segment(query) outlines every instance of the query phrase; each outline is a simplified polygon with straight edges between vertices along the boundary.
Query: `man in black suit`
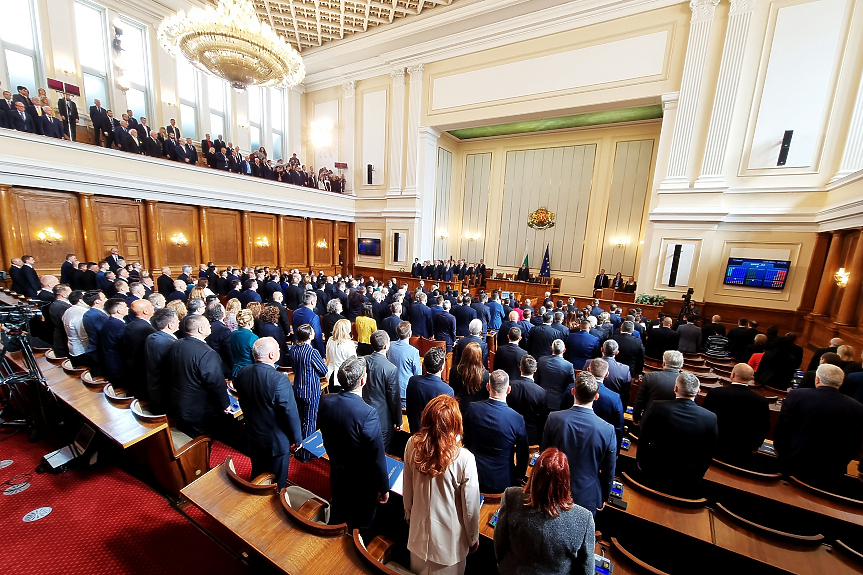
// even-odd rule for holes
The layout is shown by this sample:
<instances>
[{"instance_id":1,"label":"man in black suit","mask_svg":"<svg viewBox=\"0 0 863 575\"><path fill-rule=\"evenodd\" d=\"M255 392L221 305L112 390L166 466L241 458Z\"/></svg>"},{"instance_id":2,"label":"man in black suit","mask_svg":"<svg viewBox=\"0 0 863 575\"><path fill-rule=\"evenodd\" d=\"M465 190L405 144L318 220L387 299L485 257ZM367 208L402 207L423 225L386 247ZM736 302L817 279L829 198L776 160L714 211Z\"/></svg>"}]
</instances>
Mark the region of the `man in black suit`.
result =
<instances>
[{"instance_id":1,"label":"man in black suit","mask_svg":"<svg viewBox=\"0 0 863 575\"><path fill-rule=\"evenodd\" d=\"M102 146L102 132L104 120L107 116L107 111L102 107L99 99L94 99L94 105L90 107L89 113L95 136L95 142L97 146Z\"/></svg>"},{"instance_id":2,"label":"man in black suit","mask_svg":"<svg viewBox=\"0 0 863 575\"><path fill-rule=\"evenodd\" d=\"M256 362L240 370L233 383L243 410L246 440L252 465L251 478L257 477L260 473L273 473L279 490L286 486L290 457L302 440L299 415L291 382L287 376L277 371L276 367L280 358L280 346L271 336L256 340L251 351Z\"/></svg>"},{"instance_id":3,"label":"man in black suit","mask_svg":"<svg viewBox=\"0 0 863 575\"><path fill-rule=\"evenodd\" d=\"M6 90L2 92L3 97L0 101L0 111L7 113L7 114L15 110L15 101L10 91Z\"/></svg>"},{"instance_id":4,"label":"man in black suit","mask_svg":"<svg viewBox=\"0 0 863 575\"><path fill-rule=\"evenodd\" d=\"M129 153L137 154L141 154L141 149L139 143L137 131L136 129L129 130L129 135L125 139L121 147L125 151Z\"/></svg>"},{"instance_id":5,"label":"man in black suit","mask_svg":"<svg viewBox=\"0 0 863 575\"><path fill-rule=\"evenodd\" d=\"M769 403L766 397L748 388L754 381L754 369L745 363L738 363L732 370L731 379L732 385L711 389L701 406L717 415L719 433L716 458L723 461L746 467L754 452L760 447L770 430L770 416Z\"/></svg>"},{"instance_id":6,"label":"man in black suit","mask_svg":"<svg viewBox=\"0 0 863 575\"><path fill-rule=\"evenodd\" d=\"M352 356L340 366L338 377L344 390L337 394L326 394L321 398L317 420L330 463L330 484L332 492L332 524L347 522L349 529L359 529L361 535L367 538L375 516L377 504L387 503L389 495L389 483L380 423L376 410L363 401L362 395L366 380L365 359Z\"/></svg>"},{"instance_id":7,"label":"man in black suit","mask_svg":"<svg viewBox=\"0 0 863 575\"><path fill-rule=\"evenodd\" d=\"M528 353L539 361L544 357L552 354L551 348L553 343L556 339L560 339L560 333L551 325L553 317L551 313L546 312L541 318L543 323L537 326L531 330L528 345Z\"/></svg>"},{"instance_id":8,"label":"man in black suit","mask_svg":"<svg viewBox=\"0 0 863 575\"><path fill-rule=\"evenodd\" d=\"M53 109L49 106L45 106L43 109L43 115L39 118L40 124L40 131L42 135L59 139L64 139L63 126L61 121L53 115Z\"/></svg>"},{"instance_id":9,"label":"man in black suit","mask_svg":"<svg viewBox=\"0 0 863 575\"><path fill-rule=\"evenodd\" d=\"M654 401L674 399L675 395L674 389L683 364L683 357L680 351L668 350L663 355L663 370L645 373L634 403L633 414L633 422L638 424L645 413Z\"/></svg>"},{"instance_id":10,"label":"man in black suit","mask_svg":"<svg viewBox=\"0 0 863 575\"><path fill-rule=\"evenodd\" d=\"M221 412L228 413L230 404L219 355L206 344L205 339L211 332L210 324L203 315L191 315L183 319L187 336L176 342L170 352L170 362L174 385L171 396L171 406L178 419L178 427L193 438L212 432L216 426L216 420Z\"/></svg>"},{"instance_id":11,"label":"man in black suit","mask_svg":"<svg viewBox=\"0 0 863 575\"><path fill-rule=\"evenodd\" d=\"M482 365L488 367L488 346L481 336L482 322L478 319L473 319L469 325L469 335L458 340L453 347L453 366L457 366L461 359L462 353L469 343L476 343L480 346L482 353Z\"/></svg>"},{"instance_id":12,"label":"man in black suit","mask_svg":"<svg viewBox=\"0 0 863 575\"><path fill-rule=\"evenodd\" d=\"M223 373L226 379L231 379L234 363L233 353L230 346L230 337L231 331L222 321L225 316L225 312L224 308L218 300L214 300L206 305L205 317L210 321L211 331L210 335L205 339L206 343L220 356Z\"/></svg>"},{"instance_id":13,"label":"man in black suit","mask_svg":"<svg viewBox=\"0 0 863 575\"><path fill-rule=\"evenodd\" d=\"M107 110L105 114L102 118L101 123L99 128L105 141L105 147L110 148L122 141L120 130L120 122L114 118L112 110Z\"/></svg>"},{"instance_id":14,"label":"man in black suit","mask_svg":"<svg viewBox=\"0 0 863 575\"><path fill-rule=\"evenodd\" d=\"M506 338L506 343L498 343L498 347L495 353L494 364L493 368L505 370L512 380L520 375L520 367L523 357L527 355L527 351L520 346L521 334L521 330L513 323L511 327L505 329ZM505 331L503 327L501 331ZM535 372L535 368L531 373Z\"/></svg>"},{"instance_id":15,"label":"man in black suit","mask_svg":"<svg viewBox=\"0 0 863 575\"><path fill-rule=\"evenodd\" d=\"M489 398L483 401L470 402L464 417L464 445L475 455L479 481L479 490L484 493L501 493L508 487L520 484L524 477L528 465L529 445L524 417L507 405L507 396L511 391L508 374L501 370L495 370L490 374L488 384Z\"/></svg>"},{"instance_id":16,"label":"man in black suit","mask_svg":"<svg viewBox=\"0 0 863 575\"><path fill-rule=\"evenodd\" d=\"M22 282L23 278L22 268L24 264L21 258L11 258L11 265L8 270L8 275L11 281L10 290L18 294L24 294L25 287Z\"/></svg>"},{"instance_id":17,"label":"man in black suit","mask_svg":"<svg viewBox=\"0 0 863 575\"><path fill-rule=\"evenodd\" d=\"M609 278L606 274L605 270L601 269L599 273L595 278L594 285L594 290L599 290L608 287L609 283Z\"/></svg>"},{"instance_id":18,"label":"man in black suit","mask_svg":"<svg viewBox=\"0 0 863 575\"><path fill-rule=\"evenodd\" d=\"M190 165L197 165L199 160L197 151L195 147L191 138L186 138L185 146L184 147L189 166Z\"/></svg>"},{"instance_id":19,"label":"man in black suit","mask_svg":"<svg viewBox=\"0 0 863 575\"><path fill-rule=\"evenodd\" d=\"M711 323L706 325L702 329L702 346L706 348L707 344L707 339L714 335L726 336L726 331L725 327L721 322L721 316L715 314L711 319Z\"/></svg>"},{"instance_id":20,"label":"man in black suit","mask_svg":"<svg viewBox=\"0 0 863 575\"><path fill-rule=\"evenodd\" d=\"M434 317L434 339L446 342L446 353L451 352L457 335L456 328L456 318L450 312L451 304L447 299L443 303L443 311L438 313Z\"/></svg>"},{"instance_id":21,"label":"man in black suit","mask_svg":"<svg viewBox=\"0 0 863 575\"><path fill-rule=\"evenodd\" d=\"M559 411L565 390L575 381L575 375L572 363L563 358L565 348L563 340L555 339L551 345L551 355L540 358L535 376L536 383L546 390L547 398L547 406L550 411Z\"/></svg>"},{"instance_id":22,"label":"man in black suit","mask_svg":"<svg viewBox=\"0 0 863 575\"><path fill-rule=\"evenodd\" d=\"M754 343L754 335L749 330L747 326L749 322L744 318L740 318L738 322L738 326L729 330L727 335L728 341L728 350L731 356L738 361L743 361L746 348L750 345Z\"/></svg>"},{"instance_id":23,"label":"man in black suit","mask_svg":"<svg viewBox=\"0 0 863 575\"><path fill-rule=\"evenodd\" d=\"M401 393L398 376L398 369L388 360L386 355L390 345L390 339L386 331L376 330L370 338L373 353L365 357L367 369L367 380L362 389L362 398L369 405L375 409L381 426L382 438L385 451L388 450L395 430L401 429L402 420L401 399Z\"/></svg>"},{"instance_id":24,"label":"man in black suit","mask_svg":"<svg viewBox=\"0 0 863 575\"><path fill-rule=\"evenodd\" d=\"M295 310L302 305L303 297L303 289L298 285L300 279L298 275L295 274L290 277L290 283L284 292L285 300L284 302L286 307L291 310Z\"/></svg>"},{"instance_id":25,"label":"man in black suit","mask_svg":"<svg viewBox=\"0 0 863 575\"><path fill-rule=\"evenodd\" d=\"M698 378L690 372L682 372L677 378L674 388L675 399L654 402L644 415L640 428L637 461L646 484L664 493L690 498L699 496L699 485L712 460L718 437L717 415L694 404L700 385Z\"/></svg>"},{"instance_id":26,"label":"man in black suit","mask_svg":"<svg viewBox=\"0 0 863 575\"><path fill-rule=\"evenodd\" d=\"M634 322L627 320L622 323L620 332L610 338L618 343L618 354L616 358L617 362L625 364L629 366L632 377L638 377L643 371L645 354L641 339L636 338L633 334L634 326Z\"/></svg>"},{"instance_id":27,"label":"man in black suit","mask_svg":"<svg viewBox=\"0 0 863 575\"><path fill-rule=\"evenodd\" d=\"M119 249L115 247L110 249L110 254L105 258L105 262L107 263L110 270L116 273L121 267L121 263L124 259L122 255L119 254Z\"/></svg>"},{"instance_id":28,"label":"man in black suit","mask_svg":"<svg viewBox=\"0 0 863 575\"><path fill-rule=\"evenodd\" d=\"M461 303L453 307L451 312L456 321L456 335L464 337L470 335L469 325L472 320L477 318L477 312L470 306L471 300L470 296L466 295L461 298Z\"/></svg>"},{"instance_id":29,"label":"man in black suit","mask_svg":"<svg viewBox=\"0 0 863 575\"><path fill-rule=\"evenodd\" d=\"M68 357L68 339L62 319L63 313L72 306L68 299L72 291L68 285L64 284L59 284L54 286L53 291L55 298L53 302L47 307L47 314L50 318L53 326L53 331L51 340L52 344L52 349L56 357Z\"/></svg>"},{"instance_id":30,"label":"man in black suit","mask_svg":"<svg viewBox=\"0 0 863 575\"><path fill-rule=\"evenodd\" d=\"M33 117L26 112L26 108L24 104L20 102L15 102L15 110L7 114L7 122L11 129L24 132L33 133L37 133L36 124Z\"/></svg>"},{"instance_id":31,"label":"man in black suit","mask_svg":"<svg viewBox=\"0 0 863 575\"><path fill-rule=\"evenodd\" d=\"M424 356L423 363L426 373L422 375L414 375L408 381L405 392L406 406L406 413L411 433L417 433L421 428L421 415L428 402L439 395L445 395L454 396L452 388L443 381L440 376L444 370L445 362L445 353L441 347L432 347Z\"/></svg>"},{"instance_id":32,"label":"man in black suit","mask_svg":"<svg viewBox=\"0 0 863 575\"><path fill-rule=\"evenodd\" d=\"M421 292L415 295L416 301L409 309L409 316L413 334L421 337L432 338L434 334L434 315L431 309L427 306L428 296Z\"/></svg>"},{"instance_id":33,"label":"man in black suit","mask_svg":"<svg viewBox=\"0 0 863 575\"><path fill-rule=\"evenodd\" d=\"M162 275L157 280L157 291L167 298L174 290L174 281L171 275L171 271L170 267L165 266L161 268Z\"/></svg>"},{"instance_id":34,"label":"man in black suit","mask_svg":"<svg viewBox=\"0 0 863 575\"><path fill-rule=\"evenodd\" d=\"M863 439L863 403L839 393L839 389L845 377L840 367L824 363L817 368L815 389L793 389L784 400L774 432L775 447L783 472L828 488L840 481L846 472L848 463L858 455Z\"/></svg>"},{"instance_id":35,"label":"man in black suit","mask_svg":"<svg viewBox=\"0 0 863 575\"><path fill-rule=\"evenodd\" d=\"M840 346L844 345L844 341L840 338L836 337L830 340L828 347L819 348L815 350L806 370L809 371L813 371L817 369L820 364L821 355L822 357L827 352L836 353Z\"/></svg>"},{"instance_id":36,"label":"man in black suit","mask_svg":"<svg viewBox=\"0 0 863 575\"><path fill-rule=\"evenodd\" d=\"M19 280L21 291L17 292L31 298L35 298L42 287L38 275L34 268L35 260L33 256L29 255L25 255L20 259L23 263L20 269L20 280Z\"/></svg>"},{"instance_id":37,"label":"man in black suit","mask_svg":"<svg viewBox=\"0 0 863 575\"><path fill-rule=\"evenodd\" d=\"M16 88L18 93L12 97L13 102L19 102L29 105L30 99L29 90L24 86L19 86Z\"/></svg>"},{"instance_id":38,"label":"man in black suit","mask_svg":"<svg viewBox=\"0 0 863 575\"><path fill-rule=\"evenodd\" d=\"M516 281L522 281L526 282L530 280L530 274L529 269L526 265L522 264L518 270L516 276Z\"/></svg>"},{"instance_id":39,"label":"man in black suit","mask_svg":"<svg viewBox=\"0 0 863 575\"><path fill-rule=\"evenodd\" d=\"M179 319L176 311L166 308L162 308L154 311L150 321L156 331L148 336L145 342L145 349L147 392L151 402L151 410L155 413L164 413L170 409L173 383L170 356L170 351L174 344L178 341L174 334L179 328Z\"/></svg>"},{"instance_id":40,"label":"man in black suit","mask_svg":"<svg viewBox=\"0 0 863 575\"><path fill-rule=\"evenodd\" d=\"M179 141L181 134L179 129L176 125L176 119L170 119L170 125L166 126L166 130L170 137L173 133L174 140Z\"/></svg>"},{"instance_id":41,"label":"man in black suit","mask_svg":"<svg viewBox=\"0 0 863 575\"><path fill-rule=\"evenodd\" d=\"M147 372L147 361L145 353L145 346L147 338L157 330L149 323L155 311L153 304L145 299L139 299L132 302L130 306L132 318L127 324L123 338L123 348L124 368L126 375L126 383L135 398L148 399Z\"/></svg>"},{"instance_id":42,"label":"man in black suit","mask_svg":"<svg viewBox=\"0 0 863 575\"><path fill-rule=\"evenodd\" d=\"M481 332L483 339L487 335L488 327L491 320L491 311L487 304L489 295L483 292L479 296L479 300L473 300L470 305L476 312L477 316L482 322L482 332Z\"/></svg>"},{"instance_id":43,"label":"man in black suit","mask_svg":"<svg viewBox=\"0 0 863 575\"><path fill-rule=\"evenodd\" d=\"M661 325L650 330L645 346L645 354L650 357L659 359L667 350L679 350L680 334L672 329L673 321L672 317L663 317Z\"/></svg>"},{"instance_id":44,"label":"man in black suit","mask_svg":"<svg viewBox=\"0 0 863 575\"><path fill-rule=\"evenodd\" d=\"M415 278L419 278L422 270L422 266L419 262L418 258L417 257L412 265L411 276Z\"/></svg>"},{"instance_id":45,"label":"man in black suit","mask_svg":"<svg viewBox=\"0 0 863 575\"><path fill-rule=\"evenodd\" d=\"M147 137L143 141L142 146L144 154L150 157L159 158L164 158L162 143L158 140L156 131L151 131Z\"/></svg>"},{"instance_id":46,"label":"man in black suit","mask_svg":"<svg viewBox=\"0 0 863 575\"><path fill-rule=\"evenodd\" d=\"M533 357L526 355L521 358L519 369L520 375L510 379L510 392L506 399L508 405L524 418L529 445L538 445L542 438L545 425L549 412L547 405L547 392L534 381L534 376L537 366L537 362Z\"/></svg>"}]
</instances>

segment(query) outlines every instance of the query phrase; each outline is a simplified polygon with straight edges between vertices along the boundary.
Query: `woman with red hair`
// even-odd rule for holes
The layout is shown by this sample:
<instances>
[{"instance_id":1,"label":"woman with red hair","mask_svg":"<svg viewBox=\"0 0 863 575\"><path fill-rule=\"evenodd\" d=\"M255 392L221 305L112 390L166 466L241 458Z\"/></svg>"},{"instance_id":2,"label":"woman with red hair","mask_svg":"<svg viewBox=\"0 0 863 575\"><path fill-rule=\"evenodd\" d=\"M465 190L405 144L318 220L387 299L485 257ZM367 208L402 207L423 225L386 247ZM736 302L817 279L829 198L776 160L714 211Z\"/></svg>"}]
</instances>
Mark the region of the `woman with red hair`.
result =
<instances>
[{"instance_id":1,"label":"woman with red hair","mask_svg":"<svg viewBox=\"0 0 863 575\"><path fill-rule=\"evenodd\" d=\"M580 573L591 575L595 572L594 547L595 527L593 517L589 511L573 503L570 491L570 472L566 454L550 446L537 459L532 473L525 487L509 487L503 495L494 534L494 546L499 572L503 575L518 573L530 573L542 575Z\"/></svg>"},{"instance_id":2,"label":"woman with red hair","mask_svg":"<svg viewBox=\"0 0 863 575\"><path fill-rule=\"evenodd\" d=\"M480 509L478 475L474 456L459 444L463 433L461 413L457 401L452 397L441 395L431 400L421 414L421 430L410 438L406 447L404 459L404 494L405 518L409 525L408 549L411 557L410 570L419 575L461 575L465 569L467 555L477 549L479 544L479 515Z\"/></svg>"}]
</instances>

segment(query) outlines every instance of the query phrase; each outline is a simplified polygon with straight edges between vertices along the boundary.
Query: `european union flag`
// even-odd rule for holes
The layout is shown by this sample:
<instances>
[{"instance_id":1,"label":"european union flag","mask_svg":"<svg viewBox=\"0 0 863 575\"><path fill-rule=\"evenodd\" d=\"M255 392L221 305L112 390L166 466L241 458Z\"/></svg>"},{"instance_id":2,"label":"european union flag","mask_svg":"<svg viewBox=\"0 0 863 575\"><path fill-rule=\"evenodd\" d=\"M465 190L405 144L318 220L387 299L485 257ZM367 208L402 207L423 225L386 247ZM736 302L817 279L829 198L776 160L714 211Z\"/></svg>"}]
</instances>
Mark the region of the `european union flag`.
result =
<instances>
[{"instance_id":1,"label":"european union flag","mask_svg":"<svg viewBox=\"0 0 863 575\"><path fill-rule=\"evenodd\" d=\"M550 277L550 265L549 248L548 244L547 244L539 275L539 277Z\"/></svg>"}]
</instances>

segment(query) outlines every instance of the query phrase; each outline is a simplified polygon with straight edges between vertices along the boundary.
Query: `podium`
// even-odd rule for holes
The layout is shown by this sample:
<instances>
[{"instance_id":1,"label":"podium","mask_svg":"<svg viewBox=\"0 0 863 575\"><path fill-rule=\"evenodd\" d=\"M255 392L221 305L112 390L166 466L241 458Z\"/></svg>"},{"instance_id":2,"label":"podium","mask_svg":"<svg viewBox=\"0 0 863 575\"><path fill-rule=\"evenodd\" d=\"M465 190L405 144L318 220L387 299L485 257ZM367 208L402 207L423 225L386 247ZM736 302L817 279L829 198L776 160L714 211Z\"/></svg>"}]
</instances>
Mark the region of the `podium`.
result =
<instances>
[{"instance_id":1,"label":"podium","mask_svg":"<svg viewBox=\"0 0 863 575\"><path fill-rule=\"evenodd\" d=\"M604 288L600 289L594 290L593 297L597 299L607 300L611 301L614 297L615 291L613 288Z\"/></svg>"}]
</instances>

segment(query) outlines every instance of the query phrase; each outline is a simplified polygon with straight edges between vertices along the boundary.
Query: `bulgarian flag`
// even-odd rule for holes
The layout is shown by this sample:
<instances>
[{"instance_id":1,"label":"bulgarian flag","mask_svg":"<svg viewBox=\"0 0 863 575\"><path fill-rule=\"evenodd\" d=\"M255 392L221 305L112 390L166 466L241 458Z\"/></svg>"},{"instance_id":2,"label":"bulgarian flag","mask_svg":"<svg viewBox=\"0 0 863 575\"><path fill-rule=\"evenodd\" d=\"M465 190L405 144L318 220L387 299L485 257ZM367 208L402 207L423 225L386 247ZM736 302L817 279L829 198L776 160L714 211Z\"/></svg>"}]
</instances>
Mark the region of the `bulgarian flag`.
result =
<instances>
[{"instance_id":1,"label":"bulgarian flag","mask_svg":"<svg viewBox=\"0 0 863 575\"><path fill-rule=\"evenodd\" d=\"M529 267L528 258L528 253L526 252L524 256L523 262L522 265L526 267Z\"/></svg>"}]
</instances>

